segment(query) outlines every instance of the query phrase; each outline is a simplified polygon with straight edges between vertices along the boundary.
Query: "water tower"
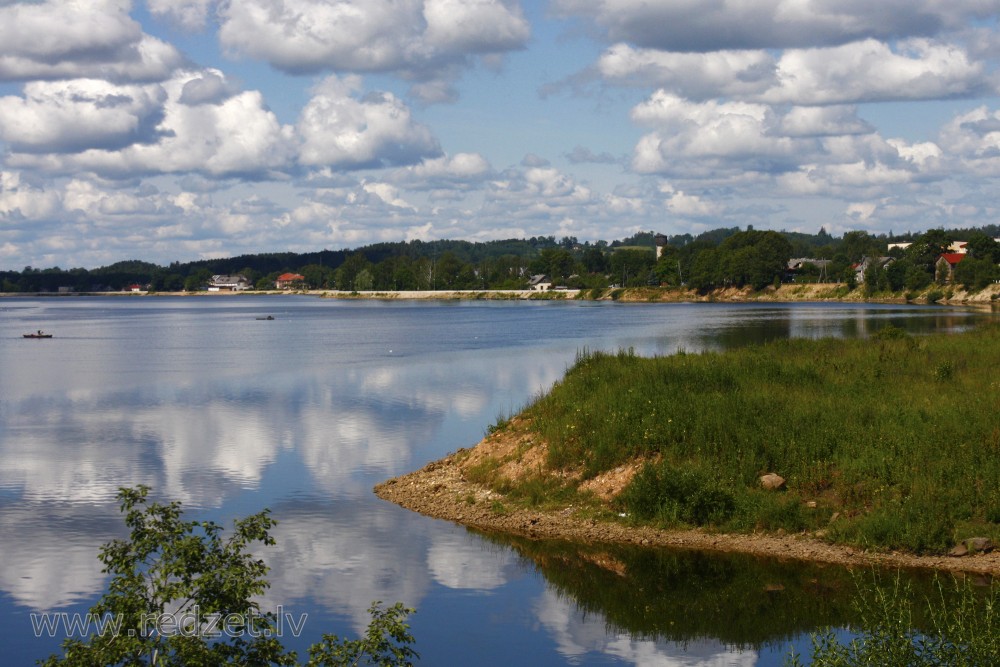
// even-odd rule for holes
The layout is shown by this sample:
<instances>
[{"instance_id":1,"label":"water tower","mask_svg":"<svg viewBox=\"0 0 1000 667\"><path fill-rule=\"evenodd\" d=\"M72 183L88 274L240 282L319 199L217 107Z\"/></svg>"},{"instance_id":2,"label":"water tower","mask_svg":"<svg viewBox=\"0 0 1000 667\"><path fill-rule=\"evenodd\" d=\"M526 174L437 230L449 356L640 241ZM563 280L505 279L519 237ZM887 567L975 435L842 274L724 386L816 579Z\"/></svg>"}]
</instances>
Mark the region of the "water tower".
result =
<instances>
[{"instance_id":1,"label":"water tower","mask_svg":"<svg viewBox=\"0 0 1000 667\"><path fill-rule=\"evenodd\" d=\"M667 244L668 239L665 235L661 234L657 234L654 236L654 240L656 248L656 258L658 261L662 254L664 248Z\"/></svg>"}]
</instances>

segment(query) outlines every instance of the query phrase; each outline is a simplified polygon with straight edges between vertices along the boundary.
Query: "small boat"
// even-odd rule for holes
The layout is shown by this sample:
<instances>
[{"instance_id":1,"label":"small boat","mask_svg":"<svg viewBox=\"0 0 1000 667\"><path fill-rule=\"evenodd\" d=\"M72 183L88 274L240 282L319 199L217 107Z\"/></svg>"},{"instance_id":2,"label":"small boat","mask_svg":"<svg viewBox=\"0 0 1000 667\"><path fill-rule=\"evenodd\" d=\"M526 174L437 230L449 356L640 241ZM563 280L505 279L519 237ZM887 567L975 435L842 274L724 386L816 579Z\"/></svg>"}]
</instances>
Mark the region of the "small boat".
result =
<instances>
[{"instance_id":1,"label":"small boat","mask_svg":"<svg viewBox=\"0 0 1000 667\"><path fill-rule=\"evenodd\" d=\"M41 330L35 331L37 332L23 334L23 338L43 339L41 338L52 338L54 334L45 333Z\"/></svg>"},{"instance_id":2,"label":"small boat","mask_svg":"<svg viewBox=\"0 0 1000 667\"><path fill-rule=\"evenodd\" d=\"M255 318L258 320L272 320L276 319L271 315L259 317Z\"/></svg>"}]
</instances>

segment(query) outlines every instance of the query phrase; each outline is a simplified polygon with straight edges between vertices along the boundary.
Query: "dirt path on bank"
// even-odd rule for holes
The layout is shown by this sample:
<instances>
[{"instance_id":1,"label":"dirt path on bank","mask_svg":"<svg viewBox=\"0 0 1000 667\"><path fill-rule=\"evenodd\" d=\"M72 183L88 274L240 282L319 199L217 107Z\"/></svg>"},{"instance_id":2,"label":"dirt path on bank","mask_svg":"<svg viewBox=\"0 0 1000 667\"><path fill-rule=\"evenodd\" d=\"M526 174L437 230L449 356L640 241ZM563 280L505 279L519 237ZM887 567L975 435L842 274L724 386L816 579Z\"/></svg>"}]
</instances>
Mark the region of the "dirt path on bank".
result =
<instances>
[{"instance_id":1,"label":"dirt path on bank","mask_svg":"<svg viewBox=\"0 0 1000 667\"><path fill-rule=\"evenodd\" d=\"M378 497L424 515L461 524L467 527L540 539L563 539L585 543L616 543L696 549L707 551L736 552L781 559L819 562L848 566L870 566L929 569L1000 576L1000 551L961 557L943 556L917 556L896 552L879 552L828 544L813 534L726 534L697 530L669 530L632 526L612 520L594 519L592 510L571 506L552 510L524 509L499 493L469 480L469 471L485 461L505 461L501 468L510 478L527 468L538 472L543 448L539 445L525 447L525 434L521 432L490 435L475 448L457 452L413 472L380 483L374 490ZM622 486L630 476L627 472L602 480L612 491Z\"/></svg>"}]
</instances>

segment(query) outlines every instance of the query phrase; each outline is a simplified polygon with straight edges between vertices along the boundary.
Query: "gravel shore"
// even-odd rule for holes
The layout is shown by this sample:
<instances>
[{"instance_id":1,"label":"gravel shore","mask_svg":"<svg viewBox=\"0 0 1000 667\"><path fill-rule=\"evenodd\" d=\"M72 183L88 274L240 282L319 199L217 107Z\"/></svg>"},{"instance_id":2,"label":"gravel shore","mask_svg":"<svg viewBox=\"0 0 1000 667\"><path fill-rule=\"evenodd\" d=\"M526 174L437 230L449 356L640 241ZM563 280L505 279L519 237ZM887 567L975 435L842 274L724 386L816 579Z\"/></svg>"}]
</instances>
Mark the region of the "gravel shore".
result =
<instances>
[{"instance_id":1,"label":"gravel shore","mask_svg":"<svg viewBox=\"0 0 1000 667\"><path fill-rule=\"evenodd\" d=\"M848 566L927 569L960 573L1000 575L1000 551L958 557L946 556L917 556L896 552L881 552L828 544L813 534L725 534L699 530L667 530L629 525L624 521L594 519L592 509L585 511L573 506L548 510L520 507L499 493L469 480L467 471L487 458L500 458L522 444L509 442L513 435L501 433L490 436L473 449L463 450L427 465L421 469L380 483L373 489L378 497L424 515L453 522L479 530L517 535L537 539L563 539L585 543L620 543L726 552L737 552L781 559L818 562ZM539 456L538 450L529 448L524 457L536 472ZM509 462L503 468L512 469Z\"/></svg>"}]
</instances>

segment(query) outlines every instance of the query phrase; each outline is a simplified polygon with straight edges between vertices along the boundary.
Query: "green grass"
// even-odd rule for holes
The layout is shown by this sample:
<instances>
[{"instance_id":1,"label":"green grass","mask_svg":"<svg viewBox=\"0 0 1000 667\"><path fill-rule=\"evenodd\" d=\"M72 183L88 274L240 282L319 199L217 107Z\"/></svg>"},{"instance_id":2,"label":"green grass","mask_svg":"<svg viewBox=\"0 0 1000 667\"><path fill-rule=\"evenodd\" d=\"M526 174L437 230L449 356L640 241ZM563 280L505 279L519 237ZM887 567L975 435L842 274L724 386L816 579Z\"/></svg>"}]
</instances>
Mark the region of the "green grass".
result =
<instances>
[{"instance_id":1,"label":"green grass","mask_svg":"<svg viewBox=\"0 0 1000 667\"><path fill-rule=\"evenodd\" d=\"M636 520L667 525L710 525L725 530L824 530L828 539L845 544L937 554L973 535L1000 539L1000 374L1000 328L990 327L961 334L913 338L892 330L868 340L789 340L720 353L683 354L649 359L624 351L617 354L582 353L563 379L524 411L548 443L551 468L582 468L586 479L641 456L647 466L618 498L619 508ZM759 475L774 471L788 480L786 492L760 490Z\"/></svg>"}]
</instances>

